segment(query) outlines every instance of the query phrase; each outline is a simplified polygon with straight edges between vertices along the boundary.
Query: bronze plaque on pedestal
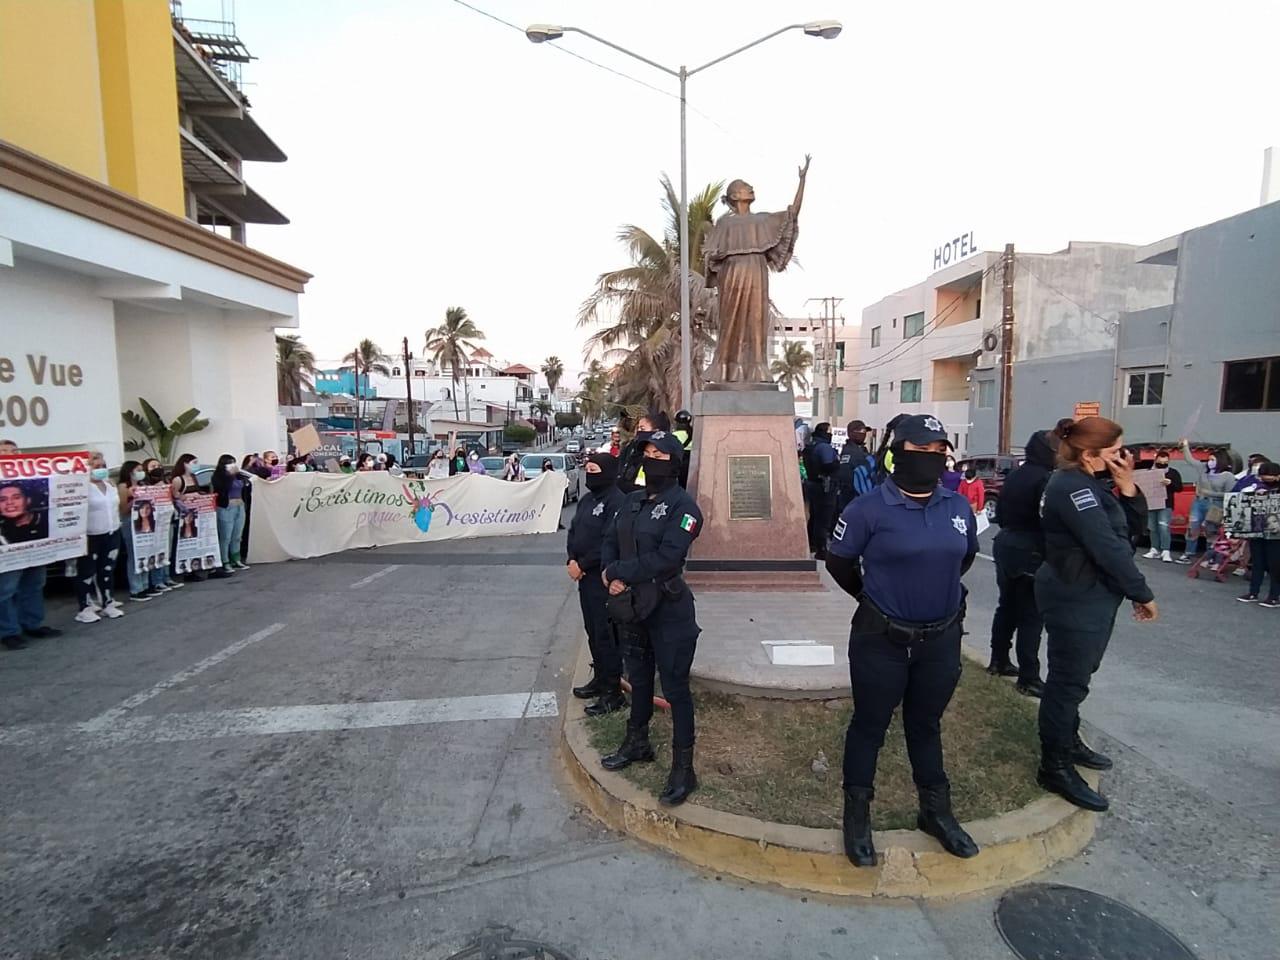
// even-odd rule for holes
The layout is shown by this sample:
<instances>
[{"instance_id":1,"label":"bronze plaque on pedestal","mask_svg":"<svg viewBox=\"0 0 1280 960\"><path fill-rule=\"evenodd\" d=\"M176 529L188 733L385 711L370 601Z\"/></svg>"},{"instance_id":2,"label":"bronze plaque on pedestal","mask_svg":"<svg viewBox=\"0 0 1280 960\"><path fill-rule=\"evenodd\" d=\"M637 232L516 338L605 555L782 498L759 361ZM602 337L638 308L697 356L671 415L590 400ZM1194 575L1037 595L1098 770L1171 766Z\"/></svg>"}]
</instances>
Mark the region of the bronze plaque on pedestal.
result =
<instances>
[{"instance_id":1,"label":"bronze plaque on pedestal","mask_svg":"<svg viewBox=\"0 0 1280 960\"><path fill-rule=\"evenodd\" d=\"M769 520L772 516L771 456L766 455L727 456L728 466L729 520Z\"/></svg>"}]
</instances>

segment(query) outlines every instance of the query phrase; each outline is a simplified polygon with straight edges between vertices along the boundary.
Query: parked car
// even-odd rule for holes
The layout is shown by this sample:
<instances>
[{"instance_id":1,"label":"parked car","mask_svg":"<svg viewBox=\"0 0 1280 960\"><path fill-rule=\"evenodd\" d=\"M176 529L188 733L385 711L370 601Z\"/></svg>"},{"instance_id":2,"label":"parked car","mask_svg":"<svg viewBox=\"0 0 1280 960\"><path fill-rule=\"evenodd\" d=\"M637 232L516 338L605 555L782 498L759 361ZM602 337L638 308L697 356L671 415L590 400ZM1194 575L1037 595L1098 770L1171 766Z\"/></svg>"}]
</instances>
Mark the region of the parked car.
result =
<instances>
[{"instance_id":1,"label":"parked car","mask_svg":"<svg viewBox=\"0 0 1280 960\"><path fill-rule=\"evenodd\" d=\"M505 467L505 458L497 456L484 456L479 459L488 476L502 479Z\"/></svg>"},{"instance_id":2,"label":"parked car","mask_svg":"<svg viewBox=\"0 0 1280 960\"><path fill-rule=\"evenodd\" d=\"M1007 474L1021 463L1020 457L992 454L986 455L969 456L957 462L957 469L963 473L970 466L975 467L978 479L982 480L985 494L985 512L989 521L994 522L996 506Z\"/></svg>"},{"instance_id":3,"label":"parked car","mask_svg":"<svg viewBox=\"0 0 1280 960\"><path fill-rule=\"evenodd\" d=\"M566 474L568 481L564 502L568 503L579 499L579 468L575 457L565 453L535 453L525 455L522 459L522 465L527 479L533 479L541 474L543 460L550 460L555 470Z\"/></svg>"}]
</instances>

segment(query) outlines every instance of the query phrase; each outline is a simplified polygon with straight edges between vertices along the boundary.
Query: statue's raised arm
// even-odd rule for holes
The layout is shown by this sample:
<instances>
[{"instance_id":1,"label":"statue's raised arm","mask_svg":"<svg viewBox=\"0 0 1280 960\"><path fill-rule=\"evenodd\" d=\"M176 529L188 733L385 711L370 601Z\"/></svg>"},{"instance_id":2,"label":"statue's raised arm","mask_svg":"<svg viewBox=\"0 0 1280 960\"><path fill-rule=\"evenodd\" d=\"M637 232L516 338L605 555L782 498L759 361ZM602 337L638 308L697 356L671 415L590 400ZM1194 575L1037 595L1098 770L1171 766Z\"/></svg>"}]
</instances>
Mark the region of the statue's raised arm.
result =
<instances>
[{"instance_id":1,"label":"statue's raised arm","mask_svg":"<svg viewBox=\"0 0 1280 960\"><path fill-rule=\"evenodd\" d=\"M811 161L811 155L806 154L803 166L798 169L798 185L794 200L789 209L792 217L798 217L802 204L807 175Z\"/></svg>"}]
</instances>

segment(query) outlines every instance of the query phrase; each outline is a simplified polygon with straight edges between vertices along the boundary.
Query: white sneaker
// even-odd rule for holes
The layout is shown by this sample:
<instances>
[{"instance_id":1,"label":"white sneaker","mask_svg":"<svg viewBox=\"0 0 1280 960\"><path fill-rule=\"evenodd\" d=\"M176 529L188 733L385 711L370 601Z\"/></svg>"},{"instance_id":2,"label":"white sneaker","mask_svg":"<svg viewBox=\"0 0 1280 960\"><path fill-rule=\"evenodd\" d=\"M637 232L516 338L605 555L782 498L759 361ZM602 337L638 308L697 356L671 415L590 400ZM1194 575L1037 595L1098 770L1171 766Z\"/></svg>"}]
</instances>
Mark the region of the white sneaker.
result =
<instances>
[{"instance_id":1,"label":"white sneaker","mask_svg":"<svg viewBox=\"0 0 1280 960\"><path fill-rule=\"evenodd\" d=\"M91 608L86 608L79 611L75 617L75 621L82 623L90 623L99 622L102 618Z\"/></svg>"},{"instance_id":2,"label":"white sneaker","mask_svg":"<svg viewBox=\"0 0 1280 960\"><path fill-rule=\"evenodd\" d=\"M1247 568L1243 567L1238 567L1234 572L1233 570L1233 575L1240 577L1245 577L1249 576L1250 572Z\"/></svg>"},{"instance_id":3,"label":"white sneaker","mask_svg":"<svg viewBox=\"0 0 1280 960\"><path fill-rule=\"evenodd\" d=\"M124 616L123 610L117 606L113 605L109 605L101 610L102 615L109 619L116 619Z\"/></svg>"},{"instance_id":4,"label":"white sneaker","mask_svg":"<svg viewBox=\"0 0 1280 960\"><path fill-rule=\"evenodd\" d=\"M1158 550L1152 547L1144 556L1145 559L1157 559L1160 555Z\"/></svg>"},{"instance_id":5,"label":"white sneaker","mask_svg":"<svg viewBox=\"0 0 1280 960\"><path fill-rule=\"evenodd\" d=\"M1174 562L1170 550L1165 550L1161 552L1160 558L1163 562L1170 563Z\"/></svg>"},{"instance_id":6,"label":"white sneaker","mask_svg":"<svg viewBox=\"0 0 1280 960\"><path fill-rule=\"evenodd\" d=\"M152 589L160 593L165 593L170 592L173 588L166 584L161 584L152 588Z\"/></svg>"}]
</instances>

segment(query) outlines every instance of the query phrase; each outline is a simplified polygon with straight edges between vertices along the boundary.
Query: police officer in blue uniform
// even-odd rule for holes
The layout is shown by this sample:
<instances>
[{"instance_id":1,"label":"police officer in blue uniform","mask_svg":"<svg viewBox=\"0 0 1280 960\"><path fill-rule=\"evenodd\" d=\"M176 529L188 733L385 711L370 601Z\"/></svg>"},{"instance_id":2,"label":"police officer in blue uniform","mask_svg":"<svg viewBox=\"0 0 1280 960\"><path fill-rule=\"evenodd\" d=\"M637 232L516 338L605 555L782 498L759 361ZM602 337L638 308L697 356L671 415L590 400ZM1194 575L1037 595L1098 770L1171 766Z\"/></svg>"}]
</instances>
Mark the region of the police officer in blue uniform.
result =
<instances>
[{"instance_id":1,"label":"police officer in blue uniform","mask_svg":"<svg viewBox=\"0 0 1280 960\"><path fill-rule=\"evenodd\" d=\"M845 853L856 866L874 866L877 860L869 824L877 757L895 709L901 704L907 749L919 798L918 828L936 838L949 853L965 858L977 855L978 847L953 815L940 734L940 721L960 678L965 592L960 580L978 552L975 518L967 499L940 486L949 441L943 424L934 416L914 415L896 422L891 443L893 472L880 487L854 500L843 512L834 530L826 565L836 582L859 602L851 624L849 652L854 714L846 736L843 769L845 800L843 823Z\"/></svg>"},{"instance_id":2,"label":"police officer in blue uniform","mask_svg":"<svg viewBox=\"0 0 1280 960\"><path fill-rule=\"evenodd\" d=\"M864 421L857 419L848 423L846 430L846 441L839 454L836 476L837 498L834 519L839 516L853 499L873 488L874 458L865 445L868 428Z\"/></svg>"},{"instance_id":3,"label":"police officer in blue uniform","mask_svg":"<svg viewBox=\"0 0 1280 960\"><path fill-rule=\"evenodd\" d=\"M626 701L621 689L622 661L615 629L606 612L607 589L601 578L601 550L606 529L613 520L626 497L617 487L618 459L607 453L593 453L587 458L584 477L587 493L580 499L567 536L567 573L578 585L580 604L592 659L593 677L587 684L573 689L574 697L595 700L584 711L591 716L603 715L625 707Z\"/></svg>"},{"instance_id":4,"label":"police officer in blue uniform","mask_svg":"<svg viewBox=\"0 0 1280 960\"><path fill-rule=\"evenodd\" d=\"M1079 736L1079 707L1088 694L1091 676L1100 666L1120 604L1128 597L1138 621L1154 621L1158 614L1153 594L1133 558L1135 539L1146 527L1146 501L1133 482L1134 458L1120 446L1122 427L1107 418L1091 417L1060 426L1062 437L1058 450L1058 468L1049 479L1041 505L1041 524L1045 540L1045 560L1035 575L1035 596L1046 627L1048 668L1038 716L1042 755L1037 781L1042 787L1087 810L1104 811L1109 805L1106 797L1091 788L1074 768L1078 765L1097 770L1111 769L1112 760L1090 748Z\"/></svg>"},{"instance_id":5,"label":"police officer in blue uniform","mask_svg":"<svg viewBox=\"0 0 1280 960\"><path fill-rule=\"evenodd\" d=\"M839 462L838 454L831 442L832 436L830 423L823 422L816 425L802 452L806 478L806 497L810 510L807 532L810 552L819 560L826 557L828 537L833 524L837 493L836 475Z\"/></svg>"},{"instance_id":6,"label":"police officer in blue uniform","mask_svg":"<svg viewBox=\"0 0 1280 960\"><path fill-rule=\"evenodd\" d=\"M702 516L693 498L677 484L682 457L681 442L672 434L659 429L648 436L643 461L645 488L628 495L606 532L602 549L603 579L609 586L611 615L623 621L630 634L623 650L632 689L631 712L624 740L617 750L602 759L604 768L617 771L635 762L653 761L654 755L647 730L653 711L655 665L661 678L663 695L670 704L673 724L673 759L669 777L659 799L665 805L681 804L698 786L693 761L695 735L693 702L688 681L700 629L696 623L694 597L681 576L688 551L701 530Z\"/></svg>"}]
</instances>

